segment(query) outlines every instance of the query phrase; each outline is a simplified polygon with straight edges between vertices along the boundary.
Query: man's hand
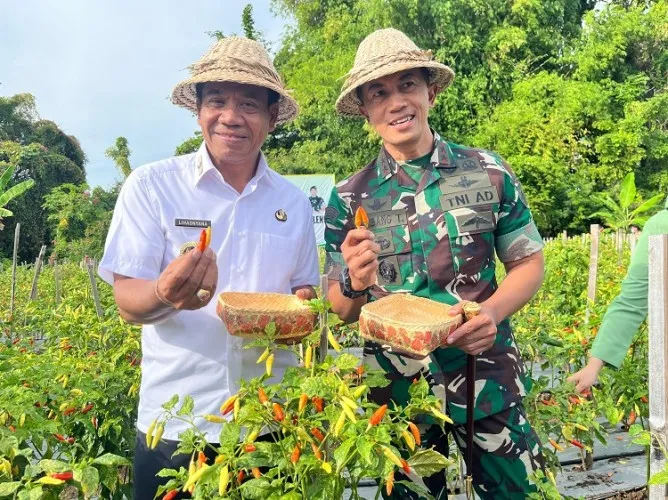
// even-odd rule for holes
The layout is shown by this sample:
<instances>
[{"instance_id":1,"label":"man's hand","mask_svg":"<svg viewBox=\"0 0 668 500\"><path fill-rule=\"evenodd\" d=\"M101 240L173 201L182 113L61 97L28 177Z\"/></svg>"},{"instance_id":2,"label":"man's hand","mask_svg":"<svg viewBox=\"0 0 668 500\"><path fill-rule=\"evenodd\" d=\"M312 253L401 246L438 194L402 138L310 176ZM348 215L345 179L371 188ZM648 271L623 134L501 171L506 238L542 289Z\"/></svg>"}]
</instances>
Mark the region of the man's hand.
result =
<instances>
[{"instance_id":1,"label":"man's hand","mask_svg":"<svg viewBox=\"0 0 668 500\"><path fill-rule=\"evenodd\" d=\"M347 234L345 239L341 246L341 250L346 266L348 267L351 280L351 286L353 290L361 291L372 286L376 283L376 272L378 268L378 255L380 251L380 247L374 240L374 234L366 228L350 230Z\"/></svg>"},{"instance_id":2,"label":"man's hand","mask_svg":"<svg viewBox=\"0 0 668 500\"><path fill-rule=\"evenodd\" d=\"M466 322L449 335L447 341L449 346L456 347L472 355L478 355L489 349L494 343L497 331L497 323L496 316L493 309L481 303L481 311L477 316ZM449 311L450 316L463 315L462 307L463 303L461 302L453 306Z\"/></svg>"},{"instance_id":3,"label":"man's hand","mask_svg":"<svg viewBox=\"0 0 668 500\"><path fill-rule=\"evenodd\" d=\"M159 276L155 285L155 293L160 301L178 310L196 310L206 306L214 296L218 279L218 271L214 252L209 247L202 253L196 248L171 262Z\"/></svg>"},{"instance_id":4,"label":"man's hand","mask_svg":"<svg viewBox=\"0 0 668 500\"><path fill-rule=\"evenodd\" d=\"M604 365L604 362L598 358L592 357L589 361L586 366L569 377L566 381L576 384L576 391L581 393L585 392L595 384L599 373Z\"/></svg>"},{"instance_id":5,"label":"man's hand","mask_svg":"<svg viewBox=\"0 0 668 500\"><path fill-rule=\"evenodd\" d=\"M305 301L317 298L317 294L312 286L299 286L301 287L296 287L292 289L292 293L300 299Z\"/></svg>"}]
</instances>

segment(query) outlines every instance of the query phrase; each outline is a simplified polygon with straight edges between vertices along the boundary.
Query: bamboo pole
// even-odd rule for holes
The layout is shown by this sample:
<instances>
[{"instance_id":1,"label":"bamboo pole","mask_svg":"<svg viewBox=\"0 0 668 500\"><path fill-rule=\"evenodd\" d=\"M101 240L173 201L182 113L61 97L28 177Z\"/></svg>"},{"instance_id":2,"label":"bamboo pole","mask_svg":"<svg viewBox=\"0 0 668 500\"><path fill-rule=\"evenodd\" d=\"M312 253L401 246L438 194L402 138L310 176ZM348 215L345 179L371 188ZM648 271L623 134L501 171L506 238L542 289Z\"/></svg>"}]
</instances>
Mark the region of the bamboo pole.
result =
<instances>
[{"instance_id":1,"label":"bamboo pole","mask_svg":"<svg viewBox=\"0 0 668 500\"><path fill-rule=\"evenodd\" d=\"M104 313L100 302L98 289L96 283L94 268L92 262L86 265L86 266L93 295L96 310L98 317L102 318Z\"/></svg>"},{"instance_id":2,"label":"bamboo pole","mask_svg":"<svg viewBox=\"0 0 668 500\"><path fill-rule=\"evenodd\" d=\"M668 443L668 302L668 234L652 236L649 239L649 280L648 301L649 343L652 347L649 351L649 388L650 400L649 405L650 413L649 422L653 437L652 447L653 451L650 455L650 475L663 471L666 466L666 457L660 450L661 446L665 451ZM649 486L649 496L650 500L664 499L668 497L668 487L664 484Z\"/></svg>"},{"instance_id":3,"label":"bamboo pole","mask_svg":"<svg viewBox=\"0 0 668 500\"><path fill-rule=\"evenodd\" d=\"M587 302L585 316L585 324L589 323L590 309L595 303L597 279L598 256L599 252L599 224L592 224L590 229L591 239L590 254L588 287Z\"/></svg>"},{"instance_id":4,"label":"bamboo pole","mask_svg":"<svg viewBox=\"0 0 668 500\"><path fill-rule=\"evenodd\" d=\"M17 256L18 252L20 233L20 223L17 223L15 229L14 242L13 253L12 276L11 284L10 309L10 320L13 319L16 284Z\"/></svg>"},{"instance_id":5,"label":"bamboo pole","mask_svg":"<svg viewBox=\"0 0 668 500\"><path fill-rule=\"evenodd\" d=\"M46 245L42 245L38 256L35 263L35 267L33 280L31 290L30 296L30 300L33 301L37 299L38 291L38 281L41 270L44 257L46 250Z\"/></svg>"}]
</instances>

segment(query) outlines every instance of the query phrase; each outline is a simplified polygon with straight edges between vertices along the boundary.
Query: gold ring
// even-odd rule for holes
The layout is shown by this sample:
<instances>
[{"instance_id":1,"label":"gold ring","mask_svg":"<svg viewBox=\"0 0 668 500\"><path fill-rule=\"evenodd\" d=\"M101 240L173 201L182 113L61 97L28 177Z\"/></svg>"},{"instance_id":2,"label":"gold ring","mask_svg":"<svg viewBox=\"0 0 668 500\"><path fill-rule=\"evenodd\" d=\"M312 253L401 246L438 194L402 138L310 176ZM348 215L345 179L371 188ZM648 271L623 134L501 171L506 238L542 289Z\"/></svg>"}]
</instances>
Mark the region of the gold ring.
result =
<instances>
[{"instance_id":1,"label":"gold ring","mask_svg":"<svg viewBox=\"0 0 668 500\"><path fill-rule=\"evenodd\" d=\"M203 289L199 289L196 294L197 298L202 302L205 302L210 298L211 294L208 290Z\"/></svg>"}]
</instances>

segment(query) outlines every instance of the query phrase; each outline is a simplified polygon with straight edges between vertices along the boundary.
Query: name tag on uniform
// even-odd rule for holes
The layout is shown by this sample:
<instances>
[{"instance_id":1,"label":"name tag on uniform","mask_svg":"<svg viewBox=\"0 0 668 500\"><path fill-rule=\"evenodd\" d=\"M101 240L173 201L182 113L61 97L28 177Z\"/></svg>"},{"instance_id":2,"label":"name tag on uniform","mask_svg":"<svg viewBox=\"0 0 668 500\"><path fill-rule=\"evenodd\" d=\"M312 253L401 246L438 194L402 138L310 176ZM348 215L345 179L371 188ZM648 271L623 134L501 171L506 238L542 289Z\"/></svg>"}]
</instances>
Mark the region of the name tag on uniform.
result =
<instances>
[{"instance_id":1,"label":"name tag on uniform","mask_svg":"<svg viewBox=\"0 0 668 500\"><path fill-rule=\"evenodd\" d=\"M175 226L185 227L200 228L206 228L211 226L211 220L184 219L186 218L175 218Z\"/></svg>"},{"instance_id":2,"label":"name tag on uniform","mask_svg":"<svg viewBox=\"0 0 668 500\"><path fill-rule=\"evenodd\" d=\"M442 195L440 199L443 210L448 211L458 208L499 203L499 199L498 192L495 186L488 186L479 188L460 191Z\"/></svg>"},{"instance_id":3,"label":"name tag on uniform","mask_svg":"<svg viewBox=\"0 0 668 500\"><path fill-rule=\"evenodd\" d=\"M369 228L375 228L379 229L407 224L407 215L405 210L388 210L390 211L385 211L368 214L369 218Z\"/></svg>"}]
</instances>

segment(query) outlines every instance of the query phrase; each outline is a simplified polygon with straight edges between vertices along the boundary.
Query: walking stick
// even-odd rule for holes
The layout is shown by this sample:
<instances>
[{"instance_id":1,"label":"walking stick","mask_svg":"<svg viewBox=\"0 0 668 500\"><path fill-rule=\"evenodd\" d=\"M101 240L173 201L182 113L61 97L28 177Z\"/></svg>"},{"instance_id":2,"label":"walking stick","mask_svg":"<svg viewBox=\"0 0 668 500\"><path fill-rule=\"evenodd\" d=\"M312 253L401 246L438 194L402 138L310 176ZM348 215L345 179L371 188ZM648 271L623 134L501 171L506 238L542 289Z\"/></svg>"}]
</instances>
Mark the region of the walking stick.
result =
<instances>
[{"instance_id":1,"label":"walking stick","mask_svg":"<svg viewBox=\"0 0 668 500\"><path fill-rule=\"evenodd\" d=\"M475 391L476 369L477 355L467 354L467 365L466 382L467 386L466 409L466 452L465 456L466 470L466 498L469 499L473 498L473 488L472 484L473 480L472 472L473 460L473 451L474 431ZM463 309L465 320L470 320L479 314L481 308L479 304L472 302L464 302Z\"/></svg>"}]
</instances>

